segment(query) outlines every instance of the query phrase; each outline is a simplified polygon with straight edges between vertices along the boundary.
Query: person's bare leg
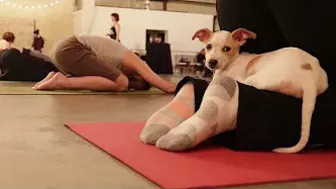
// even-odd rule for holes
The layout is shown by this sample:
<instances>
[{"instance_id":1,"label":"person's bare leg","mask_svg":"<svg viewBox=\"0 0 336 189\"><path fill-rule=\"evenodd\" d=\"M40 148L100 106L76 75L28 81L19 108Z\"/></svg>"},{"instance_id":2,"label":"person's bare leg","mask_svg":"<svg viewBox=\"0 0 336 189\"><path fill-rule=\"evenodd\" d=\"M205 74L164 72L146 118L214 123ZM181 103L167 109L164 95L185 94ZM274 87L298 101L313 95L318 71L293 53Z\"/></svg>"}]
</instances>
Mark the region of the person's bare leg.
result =
<instances>
[{"instance_id":1,"label":"person's bare leg","mask_svg":"<svg viewBox=\"0 0 336 189\"><path fill-rule=\"evenodd\" d=\"M95 76L73 77L67 77L61 73L59 72L46 82L43 83L36 88L36 90L82 90L103 91L115 91L120 92L118 86L112 81L108 79L101 77Z\"/></svg>"},{"instance_id":2,"label":"person's bare leg","mask_svg":"<svg viewBox=\"0 0 336 189\"><path fill-rule=\"evenodd\" d=\"M123 61L125 69L129 69L134 71L146 81L152 85L168 93L174 93L177 85L176 84L169 81L165 80L152 71L150 67L131 51L128 51L125 55L123 59Z\"/></svg>"},{"instance_id":3,"label":"person's bare leg","mask_svg":"<svg viewBox=\"0 0 336 189\"><path fill-rule=\"evenodd\" d=\"M146 144L155 145L158 139L169 132L173 128L180 124L185 120L189 118L193 115L195 111L194 88L193 84L187 84L183 86L174 99L169 103L153 114L147 121L145 126L140 135L140 140Z\"/></svg>"},{"instance_id":4,"label":"person's bare leg","mask_svg":"<svg viewBox=\"0 0 336 189\"><path fill-rule=\"evenodd\" d=\"M39 82L34 85L33 89L37 89L39 85L40 85L50 80L56 73L57 72L50 72L43 80Z\"/></svg>"}]
</instances>

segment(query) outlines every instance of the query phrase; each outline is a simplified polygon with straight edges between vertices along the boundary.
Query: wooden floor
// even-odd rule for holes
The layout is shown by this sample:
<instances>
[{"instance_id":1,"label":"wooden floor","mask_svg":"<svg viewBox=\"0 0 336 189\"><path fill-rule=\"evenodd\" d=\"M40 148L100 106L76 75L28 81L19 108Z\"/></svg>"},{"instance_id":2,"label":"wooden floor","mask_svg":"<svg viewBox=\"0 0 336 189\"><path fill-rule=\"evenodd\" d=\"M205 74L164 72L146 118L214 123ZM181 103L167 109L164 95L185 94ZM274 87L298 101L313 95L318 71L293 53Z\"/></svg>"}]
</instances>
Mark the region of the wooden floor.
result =
<instances>
[{"instance_id":1,"label":"wooden floor","mask_svg":"<svg viewBox=\"0 0 336 189\"><path fill-rule=\"evenodd\" d=\"M158 188L157 186L119 162L74 134L61 124L68 122L101 122L124 121L144 121L154 112L173 98L169 95L122 95L0 95L0 118L1 122L0 129L0 188L71 188L80 188L87 189L92 188L131 189L143 189ZM276 184L260 186L242 187L247 189L336 189L336 179L327 181L314 181L284 184Z\"/></svg>"}]
</instances>

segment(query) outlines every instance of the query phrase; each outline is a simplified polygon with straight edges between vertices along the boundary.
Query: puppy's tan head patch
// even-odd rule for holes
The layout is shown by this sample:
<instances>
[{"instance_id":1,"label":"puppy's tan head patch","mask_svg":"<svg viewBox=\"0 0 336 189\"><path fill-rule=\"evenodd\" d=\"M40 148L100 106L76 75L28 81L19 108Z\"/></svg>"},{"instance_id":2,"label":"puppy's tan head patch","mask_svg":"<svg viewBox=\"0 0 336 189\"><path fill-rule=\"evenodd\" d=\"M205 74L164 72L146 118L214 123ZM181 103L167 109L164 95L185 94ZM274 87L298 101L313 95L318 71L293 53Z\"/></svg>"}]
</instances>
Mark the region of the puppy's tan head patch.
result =
<instances>
[{"instance_id":1,"label":"puppy's tan head patch","mask_svg":"<svg viewBox=\"0 0 336 189\"><path fill-rule=\"evenodd\" d=\"M312 66L310 64L306 63L304 65L303 63L300 67L301 69L306 70L312 70Z\"/></svg>"}]
</instances>

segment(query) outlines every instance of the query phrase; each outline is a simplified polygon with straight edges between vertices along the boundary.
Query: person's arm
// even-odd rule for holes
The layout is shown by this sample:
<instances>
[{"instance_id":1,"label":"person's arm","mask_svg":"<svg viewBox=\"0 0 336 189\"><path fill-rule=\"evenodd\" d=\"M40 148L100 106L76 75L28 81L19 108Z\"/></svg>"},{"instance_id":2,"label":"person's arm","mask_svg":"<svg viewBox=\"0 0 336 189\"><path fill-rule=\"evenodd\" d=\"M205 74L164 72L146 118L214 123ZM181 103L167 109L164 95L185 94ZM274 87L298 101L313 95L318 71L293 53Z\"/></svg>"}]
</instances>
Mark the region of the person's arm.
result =
<instances>
[{"instance_id":1,"label":"person's arm","mask_svg":"<svg viewBox=\"0 0 336 189\"><path fill-rule=\"evenodd\" d=\"M37 42L37 38L35 37L34 36L33 41L31 48L32 47L31 49L35 49L35 46Z\"/></svg>"},{"instance_id":2,"label":"person's arm","mask_svg":"<svg viewBox=\"0 0 336 189\"><path fill-rule=\"evenodd\" d=\"M121 30L120 25L118 22L116 25L115 23L116 35L116 40L119 41L120 41L120 32Z\"/></svg>"},{"instance_id":3,"label":"person's arm","mask_svg":"<svg viewBox=\"0 0 336 189\"><path fill-rule=\"evenodd\" d=\"M7 42L5 42L3 48L3 49L0 50L10 49L11 47L11 43Z\"/></svg>"},{"instance_id":4,"label":"person's arm","mask_svg":"<svg viewBox=\"0 0 336 189\"><path fill-rule=\"evenodd\" d=\"M120 73L120 74L115 81L116 87L116 92L122 92L128 90L129 83L129 79L122 73Z\"/></svg>"},{"instance_id":5,"label":"person's arm","mask_svg":"<svg viewBox=\"0 0 336 189\"><path fill-rule=\"evenodd\" d=\"M0 40L0 50L4 50L8 49L8 42L4 40Z\"/></svg>"},{"instance_id":6,"label":"person's arm","mask_svg":"<svg viewBox=\"0 0 336 189\"><path fill-rule=\"evenodd\" d=\"M41 49L44 48L45 41L43 37L41 37Z\"/></svg>"},{"instance_id":7,"label":"person's arm","mask_svg":"<svg viewBox=\"0 0 336 189\"><path fill-rule=\"evenodd\" d=\"M34 57L44 60L46 62L52 62L51 58L48 56L44 54L34 50L28 50L27 53L29 55L33 57Z\"/></svg>"},{"instance_id":8,"label":"person's arm","mask_svg":"<svg viewBox=\"0 0 336 189\"><path fill-rule=\"evenodd\" d=\"M111 29L108 30L110 31L106 34L106 38L107 37L111 38Z\"/></svg>"}]
</instances>

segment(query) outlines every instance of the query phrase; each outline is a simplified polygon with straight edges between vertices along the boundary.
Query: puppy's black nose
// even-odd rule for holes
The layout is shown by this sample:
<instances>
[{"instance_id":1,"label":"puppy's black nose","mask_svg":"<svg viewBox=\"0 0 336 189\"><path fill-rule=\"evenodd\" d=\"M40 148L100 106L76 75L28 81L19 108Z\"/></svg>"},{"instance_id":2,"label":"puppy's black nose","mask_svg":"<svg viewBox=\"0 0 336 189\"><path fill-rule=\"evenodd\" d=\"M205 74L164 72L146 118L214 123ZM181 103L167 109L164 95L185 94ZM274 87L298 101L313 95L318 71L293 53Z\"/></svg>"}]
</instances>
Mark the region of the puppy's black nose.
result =
<instances>
[{"instance_id":1,"label":"puppy's black nose","mask_svg":"<svg viewBox=\"0 0 336 189\"><path fill-rule=\"evenodd\" d=\"M209 66L212 68L215 68L217 66L218 62L217 60L213 59L212 58L209 62Z\"/></svg>"}]
</instances>

